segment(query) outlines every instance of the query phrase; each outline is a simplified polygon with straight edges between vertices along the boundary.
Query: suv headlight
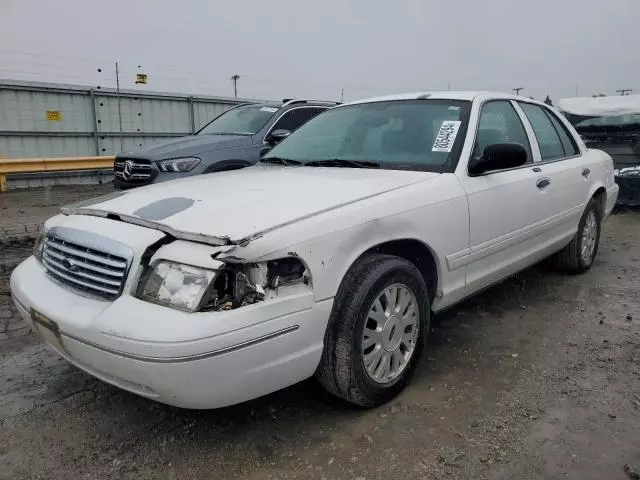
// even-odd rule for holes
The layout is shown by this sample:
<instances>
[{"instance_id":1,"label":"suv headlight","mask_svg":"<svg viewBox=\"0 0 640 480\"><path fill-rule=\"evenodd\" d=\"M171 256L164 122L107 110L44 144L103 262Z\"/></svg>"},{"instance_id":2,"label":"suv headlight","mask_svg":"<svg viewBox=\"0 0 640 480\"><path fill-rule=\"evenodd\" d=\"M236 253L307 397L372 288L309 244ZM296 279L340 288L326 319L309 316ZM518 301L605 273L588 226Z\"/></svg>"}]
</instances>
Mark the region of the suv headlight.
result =
<instances>
[{"instance_id":1,"label":"suv headlight","mask_svg":"<svg viewBox=\"0 0 640 480\"><path fill-rule=\"evenodd\" d=\"M180 158L165 160L157 162L157 165L160 171L165 172L186 172L190 171L196 167L200 163L201 159L194 157L186 157L184 158Z\"/></svg>"},{"instance_id":2,"label":"suv headlight","mask_svg":"<svg viewBox=\"0 0 640 480\"><path fill-rule=\"evenodd\" d=\"M180 310L191 312L197 311L204 296L215 275L215 271L167 261L161 261L156 264L143 282L139 297L144 300Z\"/></svg>"}]
</instances>

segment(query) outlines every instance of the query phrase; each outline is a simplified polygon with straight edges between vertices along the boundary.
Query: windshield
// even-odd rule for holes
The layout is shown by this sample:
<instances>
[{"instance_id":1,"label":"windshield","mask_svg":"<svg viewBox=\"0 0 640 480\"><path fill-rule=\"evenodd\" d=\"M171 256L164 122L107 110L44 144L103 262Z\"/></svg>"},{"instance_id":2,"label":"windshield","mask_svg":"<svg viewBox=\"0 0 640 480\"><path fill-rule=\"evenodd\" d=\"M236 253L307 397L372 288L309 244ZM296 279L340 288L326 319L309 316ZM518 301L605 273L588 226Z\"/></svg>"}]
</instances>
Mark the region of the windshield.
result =
<instances>
[{"instance_id":1,"label":"windshield","mask_svg":"<svg viewBox=\"0 0 640 480\"><path fill-rule=\"evenodd\" d=\"M578 122L575 126L576 128L597 127L620 127L640 124L640 114L630 114L628 115L624 115L606 116L591 118Z\"/></svg>"},{"instance_id":2,"label":"windshield","mask_svg":"<svg viewBox=\"0 0 640 480\"><path fill-rule=\"evenodd\" d=\"M338 166L337 161L353 165L357 162L364 166L373 164L387 169L412 169L442 172L454 170L463 144L470 110L470 102L449 100L400 100L350 105L329 110L310 121L264 156L264 160L276 159L313 166Z\"/></svg>"},{"instance_id":3,"label":"windshield","mask_svg":"<svg viewBox=\"0 0 640 480\"><path fill-rule=\"evenodd\" d=\"M198 133L199 135L210 134L219 134L252 135L258 132L279 109L275 107L256 105L247 105L234 108L224 113L203 128Z\"/></svg>"}]
</instances>

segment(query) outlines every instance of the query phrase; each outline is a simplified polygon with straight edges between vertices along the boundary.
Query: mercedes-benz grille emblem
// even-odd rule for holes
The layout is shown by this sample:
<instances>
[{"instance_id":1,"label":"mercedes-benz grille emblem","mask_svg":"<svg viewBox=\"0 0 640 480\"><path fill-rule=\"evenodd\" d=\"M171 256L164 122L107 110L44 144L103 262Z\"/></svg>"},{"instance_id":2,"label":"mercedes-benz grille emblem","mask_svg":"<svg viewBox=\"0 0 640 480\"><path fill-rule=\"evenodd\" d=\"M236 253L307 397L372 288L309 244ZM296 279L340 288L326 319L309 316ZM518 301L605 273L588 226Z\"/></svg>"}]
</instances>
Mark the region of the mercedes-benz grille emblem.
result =
<instances>
[{"instance_id":1,"label":"mercedes-benz grille emblem","mask_svg":"<svg viewBox=\"0 0 640 480\"><path fill-rule=\"evenodd\" d=\"M79 267L78 266L73 260L67 257L64 257L61 262L64 267L68 270L72 272L77 271Z\"/></svg>"},{"instance_id":2,"label":"mercedes-benz grille emblem","mask_svg":"<svg viewBox=\"0 0 640 480\"><path fill-rule=\"evenodd\" d=\"M133 174L133 170L134 164L132 161L128 160L124 163L123 171L122 175L125 180L129 180Z\"/></svg>"}]
</instances>

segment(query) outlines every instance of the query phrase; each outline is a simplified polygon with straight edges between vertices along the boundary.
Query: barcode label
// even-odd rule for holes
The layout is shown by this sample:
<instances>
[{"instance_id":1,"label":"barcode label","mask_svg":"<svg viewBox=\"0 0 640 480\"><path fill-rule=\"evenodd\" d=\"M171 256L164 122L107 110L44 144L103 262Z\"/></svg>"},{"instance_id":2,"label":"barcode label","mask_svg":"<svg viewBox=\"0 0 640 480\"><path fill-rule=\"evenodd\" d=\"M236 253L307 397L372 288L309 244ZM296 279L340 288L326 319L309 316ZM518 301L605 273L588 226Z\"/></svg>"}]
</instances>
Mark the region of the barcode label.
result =
<instances>
[{"instance_id":1,"label":"barcode label","mask_svg":"<svg viewBox=\"0 0 640 480\"><path fill-rule=\"evenodd\" d=\"M443 121L432 148L432 151L437 152L451 152L453 146L461 123L461 121Z\"/></svg>"}]
</instances>

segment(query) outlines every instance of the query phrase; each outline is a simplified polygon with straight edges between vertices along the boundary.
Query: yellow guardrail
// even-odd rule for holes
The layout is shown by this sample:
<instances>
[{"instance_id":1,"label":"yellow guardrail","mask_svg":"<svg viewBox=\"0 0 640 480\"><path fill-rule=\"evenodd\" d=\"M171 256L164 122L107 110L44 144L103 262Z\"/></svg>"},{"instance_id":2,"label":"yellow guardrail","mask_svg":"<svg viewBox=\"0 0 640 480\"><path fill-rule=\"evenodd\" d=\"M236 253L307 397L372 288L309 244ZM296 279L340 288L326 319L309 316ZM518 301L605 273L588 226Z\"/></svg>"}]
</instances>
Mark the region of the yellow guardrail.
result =
<instances>
[{"instance_id":1,"label":"yellow guardrail","mask_svg":"<svg viewBox=\"0 0 640 480\"><path fill-rule=\"evenodd\" d=\"M13 159L0 159L0 192L6 192L7 188L6 175L18 173L35 173L57 171L63 171L86 170L113 168L115 156L102 156L98 157L65 157L43 158Z\"/></svg>"}]
</instances>

